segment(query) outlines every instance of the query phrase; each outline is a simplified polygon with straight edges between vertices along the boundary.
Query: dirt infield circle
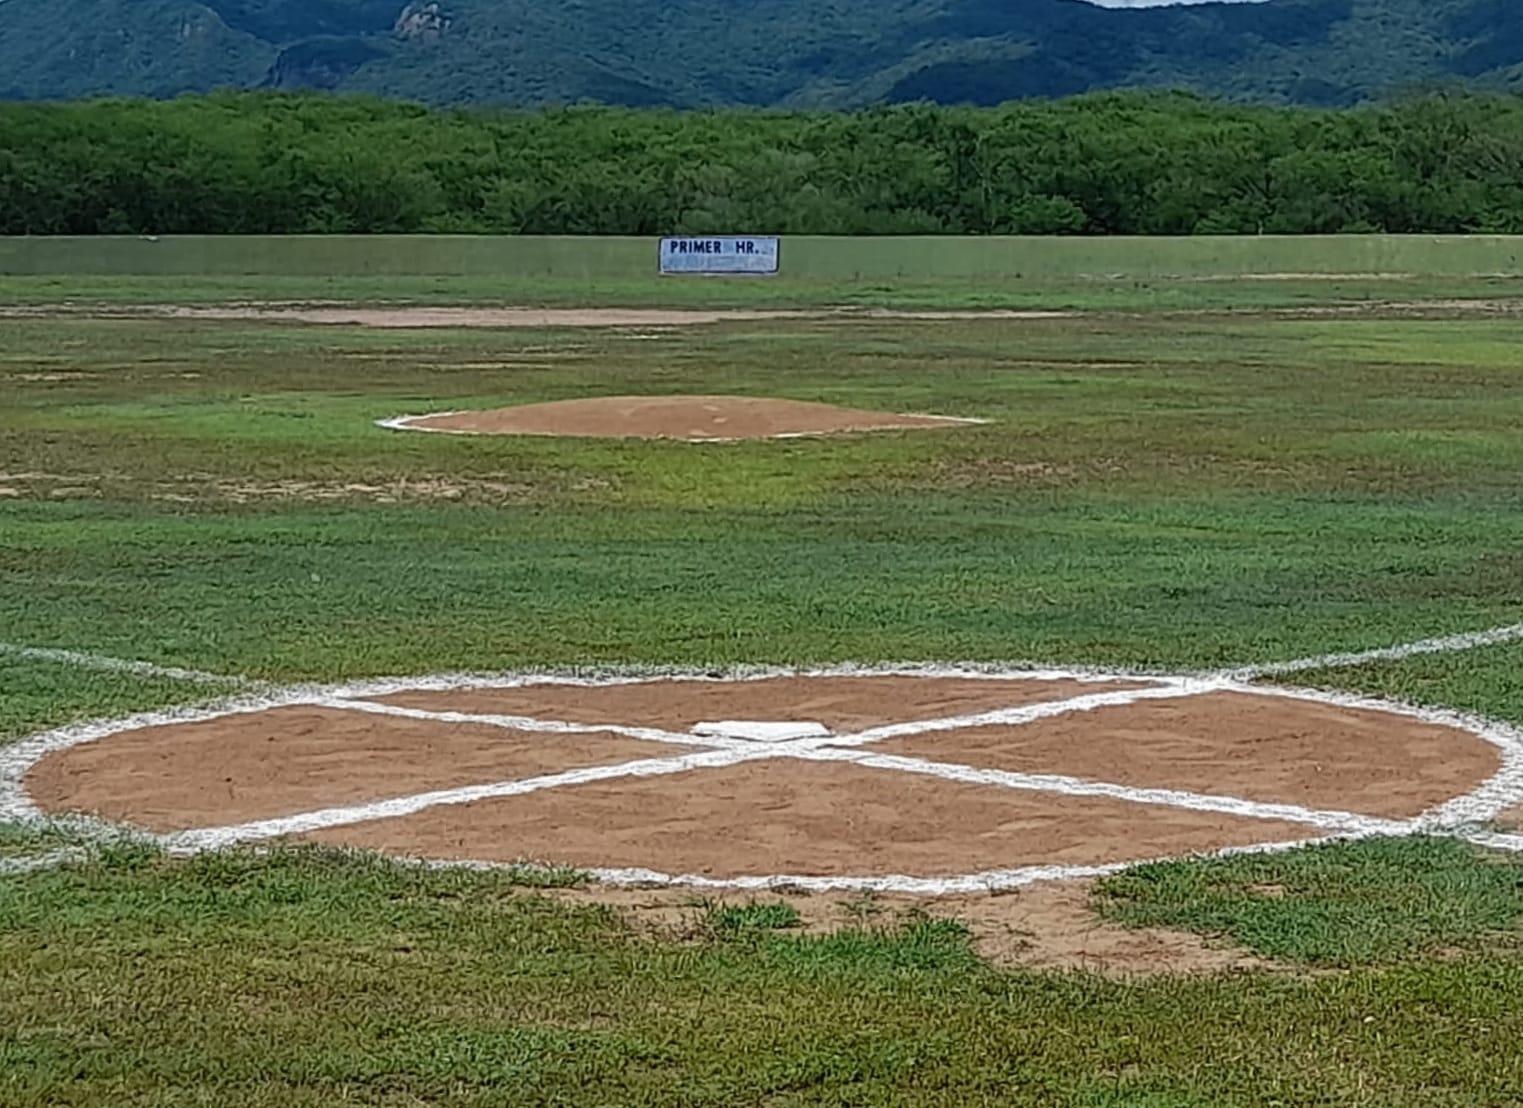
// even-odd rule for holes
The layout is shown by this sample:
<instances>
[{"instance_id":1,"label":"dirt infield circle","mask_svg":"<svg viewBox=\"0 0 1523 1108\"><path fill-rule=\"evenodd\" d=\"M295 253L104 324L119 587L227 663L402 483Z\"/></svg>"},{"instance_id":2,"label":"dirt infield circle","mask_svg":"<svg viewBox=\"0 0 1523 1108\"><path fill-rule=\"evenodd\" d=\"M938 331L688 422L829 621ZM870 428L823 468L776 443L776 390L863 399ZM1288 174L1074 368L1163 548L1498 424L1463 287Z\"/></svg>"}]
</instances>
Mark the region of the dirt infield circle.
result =
<instances>
[{"instance_id":1,"label":"dirt infield circle","mask_svg":"<svg viewBox=\"0 0 1523 1108\"><path fill-rule=\"evenodd\" d=\"M666 439L699 443L721 443L760 439L790 439L856 432L949 428L977 424L983 420L943 416L887 413L790 399L720 395L664 395L656 396L605 396L515 406L490 410L449 412L384 419L378 424L388 429L469 435L512 435L630 439Z\"/></svg>"},{"instance_id":2,"label":"dirt infield circle","mask_svg":"<svg viewBox=\"0 0 1523 1108\"><path fill-rule=\"evenodd\" d=\"M1497 815L1519 793L1520 739L1512 730L1465 717L1338 695L1238 684L1227 678L1145 677L1069 672L875 671L846 670L719 677L444 677L282 693L197 712L150 715L40 734L0 754L0 817L81 816L141 830L184 852L277 840L356 846L446 864L569 864L609 881L725 887L864 888L933 894L1013 887L1044 878L1087 876L1145 860L1245 849L1274 849L1311 840L1467 827Z\"/></svg>"}]
</instances>

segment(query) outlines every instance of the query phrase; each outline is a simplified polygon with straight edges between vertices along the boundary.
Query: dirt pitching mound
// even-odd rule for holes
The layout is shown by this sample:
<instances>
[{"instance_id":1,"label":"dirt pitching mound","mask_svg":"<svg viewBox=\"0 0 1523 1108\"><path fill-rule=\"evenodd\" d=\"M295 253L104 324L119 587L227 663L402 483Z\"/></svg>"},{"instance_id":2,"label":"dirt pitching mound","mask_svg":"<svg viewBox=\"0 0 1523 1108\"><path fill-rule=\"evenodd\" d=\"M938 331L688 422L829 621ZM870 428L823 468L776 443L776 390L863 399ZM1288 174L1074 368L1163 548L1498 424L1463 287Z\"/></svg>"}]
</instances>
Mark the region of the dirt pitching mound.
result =
<instances>
[{"instance_id":1,"label":"dirt pitching mound","mask_svg":"<svg viewBox=\"0 0 1523 1108\"><path fill-rule=\"evenodd\" d=\"M703 395L695 396L627 396L588 398L479 411L465 411L406 417L385 421L381 425L394 429L466 434L662 439L696 442L714 442L818 436L836 433L963 426L981 421L943 416L894 414L786 399Z\"/></svg>"}]
</instances>

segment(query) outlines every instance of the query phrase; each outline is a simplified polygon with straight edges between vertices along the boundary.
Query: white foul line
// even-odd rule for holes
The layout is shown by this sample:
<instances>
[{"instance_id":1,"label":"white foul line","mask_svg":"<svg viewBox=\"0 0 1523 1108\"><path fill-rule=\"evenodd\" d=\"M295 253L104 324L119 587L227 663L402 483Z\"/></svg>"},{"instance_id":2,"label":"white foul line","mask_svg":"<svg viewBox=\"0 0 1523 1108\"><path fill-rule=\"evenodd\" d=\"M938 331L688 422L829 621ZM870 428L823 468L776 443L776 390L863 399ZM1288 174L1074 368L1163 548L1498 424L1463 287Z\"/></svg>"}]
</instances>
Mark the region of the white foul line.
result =
<instances>
[{"instance_id":1,"label":"white foul line","mask_svg":"<svg viewBox=\"0 0 1523 1108\"><path fill-rule=\"evenodd\" d=\"M0 643L0 654L31 660L63 664L105 671L128 673L139 676L159 677L194 683L219 684L252 684L244 677L222 675L201 671L63 649L32 647L9 643Z\"/></svg>"},{"instance_id":2,"label":"white foul line","mask_svg":"<svg viewBox=\"0 0 1523 1108\"><path fill-rule=\"evenodd\" d=\"M1224 682L1212 679L1175 681L1171 683L1113 692L1087 694L1076 697L954 717L906 722L873 728L855 734L809 741L810 746L839 748L871 744L895 738L913 736L935 732L991 726L1017 726L1069 713L1091 711L1107 707L1124 706L1151 699L1176 699L1196 696L1222 689Z\"/></svg>"},{"instance_id":3,"label":"white foul line","mask_svg":"<svg viewBox=\"0 0 1523 1108\"><path fill-rule=\"evenodd\" d=\"M75 862L82 861L89 857L89 851L82 847L69 847L53 850L46 853L11 857L0 857L0 877L17 876L48 869L52 869Z\"/></svg>"},{"instance_id":4,"label":"white foul line","mask_svg":"<svg viewBox=\"0 0 1523 1108\"><path fill-rule=\"evenodd\" d=\"M1281 662L1247 666L1228 671L1226 675L1237 680L1249 680L1260 677L1285 675L1325 668L1342 668L1380 661L1394 661L1426 654L1458 652L1489 646L1523 641L1523 624L1515 624L1482 631L1431 638L1388 647L1358 652L1330 654Z\"/></svg>"}]
</instances>

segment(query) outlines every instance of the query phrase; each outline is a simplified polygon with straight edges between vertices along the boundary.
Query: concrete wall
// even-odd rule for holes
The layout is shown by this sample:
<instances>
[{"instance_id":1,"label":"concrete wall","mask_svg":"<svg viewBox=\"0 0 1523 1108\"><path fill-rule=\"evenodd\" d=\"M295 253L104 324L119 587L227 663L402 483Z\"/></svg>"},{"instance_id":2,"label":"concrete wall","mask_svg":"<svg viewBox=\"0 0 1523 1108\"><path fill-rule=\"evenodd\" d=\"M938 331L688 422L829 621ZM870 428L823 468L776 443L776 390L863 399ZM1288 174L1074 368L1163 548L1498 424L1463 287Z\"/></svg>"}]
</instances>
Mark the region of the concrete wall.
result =
<instances>
[{"instance_id":1,"label":"concrete wall","mask_svg":"<svg viewBox=\"0 0 1523 1108\"><path fill-rule=\"evenodd\" d=\"M810 279L1033 277L1203 277L1263 274L1409 274L1423 276L1523 275L1523 236L1375 236L1134 238L948 237L850 238L784 237L782 245L782 276ZM110 237L0 238L0 275L313 276L451 275L583 279L656 277L657 241L651 238L439 236L169 236L156 238Z\"/></svg>"}]
</instances>

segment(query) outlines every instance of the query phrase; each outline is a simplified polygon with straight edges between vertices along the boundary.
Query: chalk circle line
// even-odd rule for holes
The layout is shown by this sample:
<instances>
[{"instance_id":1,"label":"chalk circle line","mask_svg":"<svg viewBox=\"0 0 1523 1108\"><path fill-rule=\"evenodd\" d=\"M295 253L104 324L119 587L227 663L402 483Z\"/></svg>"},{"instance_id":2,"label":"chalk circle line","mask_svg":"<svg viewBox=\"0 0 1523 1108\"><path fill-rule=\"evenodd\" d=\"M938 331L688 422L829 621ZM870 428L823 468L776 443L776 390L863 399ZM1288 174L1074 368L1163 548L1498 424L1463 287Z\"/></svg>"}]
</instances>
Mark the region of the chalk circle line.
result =
<instances>
[{"instance_id":1,"label":"chalk circle line","mask_svg":"<svg viewBox=\"0 0 1523 1108\"><path fill-rule=\"evenodd\" d=\"M1037 882L1096 876L1170 858L1277 852L1314 842L1445 833L1497 849L1523 851L1523 838L1487 826L1523 799L1523 730L1470 714L1336 692L1251 683L1248 669L1177 675L1068 668L1010 668L973 664L885 666L855 665L810 669L748 667L726 672L670 670L435 676L249 690L216 703L59 727L0 749L0 819L35 822L61 817L102 836L133 836L180 856L296 840L366 847L362 835L428 820L437 839L439 823L517 803L546 804L552 816L597 790L617 804L623 790L640 789L661 808L670 782L712 781L742 789L797 774L799 796L813 788L811 774L834 775L850 799L864 775L893 789L960 789L994 814L989 828L968 833L967 866L882 864L869 873L838 863L755 872L618 857L561 861L548 849L509 859L451 851L381 849L380 854L428 867L522 868L525 856L567 866L607 884L729 889L859 890L934 895L1014 889ZM236 819L156 827L38 802L31 778L56 760L87 752L93 757L194 727L261 727L263 713L306 713L303 724L443 729L473 738L472 755L489 764L513 743L534 753L587 749L583 763L540 764L498 779L444 780L434 787L378 789L378 793ZM1277 709L1349 715L1369 743L1389 736L1393 757L1407 728L1428 728L1426 741L1485 747L1488 769L1443 796L1448 778L1425 783L1421 810L1364 810L1205 787L1199 782L1119 780L1056 766L1009 768L977 744L988 736L1044 734L1043 728L1088 728L1103 717L1123 739L1095 730L1096 742L1150 742L1126 711L1226 711L1247 719ZM1033 820L1060 838L1085 834L1090 809L1109 820L1120 810L1147 819L1201 821L1187 847L1139 857L1081 857L1086 840L1020 864L999 865L1001 804L1030 806ZM501 701L603 697L638 705L629 718L482 706L495 696ZM907 718L875 719L872 698L851 683L864 681L901 691L919 685L926 709L882 709ZM727 703L755 704L783 686L813 697L794 713L724 712ZM0 877L77 861L78 848L0 864ZM1480 645L1523 638L1523 627L1470 635ZM679 693L692 702L692 718L677 720L661 699ZM1410 653L1466 648L1454 637L1417 643ZM1118 777L1137 776L1139 766L1120 762ZM1316 667L1298 662L1281 664L1289 674ZM897 863L899 844L887 842L884 857ZM599 754L597 744L619 744L615 756ZM1213 820L1235 830L1217 840ZM1083 746L1056 736L1048 747Z\"/></svg>"}]
</instances>

